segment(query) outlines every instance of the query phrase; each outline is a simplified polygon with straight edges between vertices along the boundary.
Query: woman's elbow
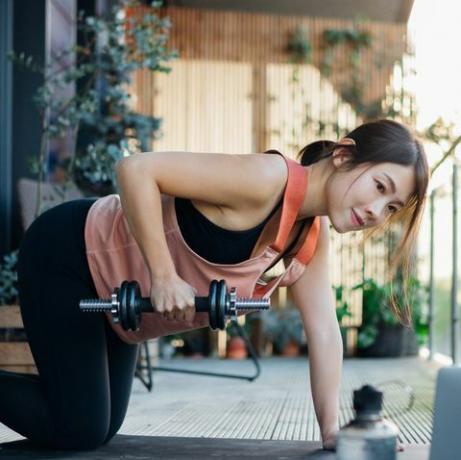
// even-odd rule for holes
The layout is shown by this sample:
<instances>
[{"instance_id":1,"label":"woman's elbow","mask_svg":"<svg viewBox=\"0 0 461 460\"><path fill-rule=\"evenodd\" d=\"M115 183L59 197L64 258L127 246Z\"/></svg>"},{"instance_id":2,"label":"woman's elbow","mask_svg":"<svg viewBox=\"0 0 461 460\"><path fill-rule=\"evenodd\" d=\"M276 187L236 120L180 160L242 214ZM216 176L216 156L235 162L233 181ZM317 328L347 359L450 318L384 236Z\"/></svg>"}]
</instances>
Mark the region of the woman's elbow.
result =
<instances>
[{"instance_id":1,"label":"woman's elbow","mask_svg":"<svg viewBox=\"0 0 461 460\"><path fill-rule=\"evenodd\" d=\"M342 337L340 331L339 325L336 321L334 324L329 325L325 327L319 327L314 331L310 331L307 335L308 346L312 350L317 349L322 352L325 352L325 350L333 350L336 352L341 352L342 354L343 346Z\"/></svg>"}]
</instances>

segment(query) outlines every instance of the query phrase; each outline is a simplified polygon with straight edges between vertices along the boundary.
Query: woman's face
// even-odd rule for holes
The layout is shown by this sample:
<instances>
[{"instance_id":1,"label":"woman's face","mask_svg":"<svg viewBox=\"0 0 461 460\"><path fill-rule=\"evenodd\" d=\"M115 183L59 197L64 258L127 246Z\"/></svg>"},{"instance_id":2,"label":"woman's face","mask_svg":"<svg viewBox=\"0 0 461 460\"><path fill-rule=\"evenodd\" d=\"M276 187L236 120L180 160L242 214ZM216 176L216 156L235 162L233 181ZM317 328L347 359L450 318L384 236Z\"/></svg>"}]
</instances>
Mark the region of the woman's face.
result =
<instances>
[{"instance_id":1,"label":"woman's face","mask_svg":"<svg viewBox=\"0 0 461 460\"><path fill-rule=\"evenodd\" d=\"M333 226L339 233L360 230L382 224L389 216L402 208L406 203L415 189L415 179L413 166L405 166L389 162L385 163L360 165L350 171L341 171L337 169L332 177L327 188L327 197L328 215ZM335 167L348 159L346 158L334 158Z\"/></svg>"}]
</instances>

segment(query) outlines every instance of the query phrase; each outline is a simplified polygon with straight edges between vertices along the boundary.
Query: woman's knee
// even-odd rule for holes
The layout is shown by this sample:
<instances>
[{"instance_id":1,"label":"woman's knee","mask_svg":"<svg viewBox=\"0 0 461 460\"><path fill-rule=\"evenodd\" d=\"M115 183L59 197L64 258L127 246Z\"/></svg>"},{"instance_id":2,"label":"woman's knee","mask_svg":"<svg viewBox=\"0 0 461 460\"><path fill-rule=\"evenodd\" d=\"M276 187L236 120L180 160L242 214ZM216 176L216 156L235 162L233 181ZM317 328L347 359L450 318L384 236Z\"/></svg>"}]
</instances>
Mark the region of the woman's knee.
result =
<instances>
[{"instance_id":1,"label":"woman's knee","mask_svg":"<svg viewBox=\"0 0 461 460\"><path fill-rule=\"evenodd\" d=\"M66 450L77 450L79 451L92 450L96 449L104 444L108 434L109 428L107 423L101 423L96 425L91 423L85 426L75 427L62 430L56 434L55 444L55 448Z\"/></svg>"},{"instance_id":2,"label":"woman's knee","mask_svg":"<svg viewBox=\"0 0 461 460\"><path fill-rule=\"evenodd\" d=\"M117 433L119 428L111 430L110 430L106 436L106 438L104 440L103 444L105 444L109 443L112 439Z\"/></svg>"},{"instance_id":3,"label":"woman's knee","mask_svg":"<svg viewBox=\"0 0 461 460\"><path fill-rule=\"evenodd\" d=\"M60 450L83 451L87 451L94 450L104 445L105 441L105 437L100 437L91 436L82 438L77 437L67 438L63 438L56 440L53 444L53 448Z\"/></svg>"},{"instance_id":4,"label":"woman's knee","mask_svg":"<svg viewBox=\"0 0 461 460\"><path fill-rule=\"evenodd\" d=\"M112 420L108 431L106 435L106 437L104 441L104 444L108 443L118 432L122 425L125 417L124 413L123 416L116 417L116 418Z\"/></svg>"}]
</instances>

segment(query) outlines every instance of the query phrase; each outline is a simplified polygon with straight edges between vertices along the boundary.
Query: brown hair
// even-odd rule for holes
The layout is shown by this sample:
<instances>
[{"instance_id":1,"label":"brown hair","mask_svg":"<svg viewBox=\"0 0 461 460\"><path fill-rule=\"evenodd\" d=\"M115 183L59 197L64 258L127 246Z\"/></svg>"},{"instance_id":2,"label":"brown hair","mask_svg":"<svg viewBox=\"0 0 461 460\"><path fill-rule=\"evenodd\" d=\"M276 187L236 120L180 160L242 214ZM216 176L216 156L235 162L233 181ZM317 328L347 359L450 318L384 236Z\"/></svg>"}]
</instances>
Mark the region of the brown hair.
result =
<instances>
[{"instance_id":1,"label":"brown hair","mask_svg":"<svg viewBox=\"0 0 461 460\"><path fill-rule=\"evenodd\" d=\"M377 233L385 231L396 222L400 221L403 225L403 236L391 259L389 276L391 283L391 308L401 322L407 325L411 325L411 309L408 302L408 281L412 268L412 257L418 234L424 209L429 178L429 169L423 146L405 125L392 120L382 119L376 121L368 122L361 125L345 136L355 141L355 145L351 144L342 145L352 153L350 161L345 162L343 167L345 171L351 170L358 165L366 163L374 164L388 162L414 167L416 187L404 208L392 215L382 226L365 231L365 241ZM309 165L331 155L334 149L341 144L330 141L317 141L306 146L299 153L301 165ZM400 266L402 269L405 306L398 306L392 289L392 280Z\"/></svg>"}]
</instances>

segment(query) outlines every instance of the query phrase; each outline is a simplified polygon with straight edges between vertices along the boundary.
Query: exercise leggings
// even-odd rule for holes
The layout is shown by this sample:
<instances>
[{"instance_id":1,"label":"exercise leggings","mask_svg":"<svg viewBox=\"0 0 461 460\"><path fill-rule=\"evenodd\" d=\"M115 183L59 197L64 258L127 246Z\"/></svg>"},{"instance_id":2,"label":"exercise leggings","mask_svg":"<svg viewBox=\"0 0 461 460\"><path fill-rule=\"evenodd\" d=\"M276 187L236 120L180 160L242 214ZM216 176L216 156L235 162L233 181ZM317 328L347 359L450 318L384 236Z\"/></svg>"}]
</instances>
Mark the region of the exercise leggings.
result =
<instances>
[{"instance_id":1,"label":"exercise leggings","mask_svg":"<svg viewBox=\"0 0 461 460\"><path fill-rule=\"evenodd\" d=\"M94 199L86 198L61 204L41 214L27 230L20 247L18 265L19 299L26 333L39 375L31 375L0 371L0 422L35 443L48 448L70 450L91 450L107 442L116 434L123 422L128 405L136 363L138 347L121 341L111 328L103 314L80 314L78 305L81 298L93 298L97 296L85 255L84 228L87 213Z\"/></svg>"}]
</instances>

